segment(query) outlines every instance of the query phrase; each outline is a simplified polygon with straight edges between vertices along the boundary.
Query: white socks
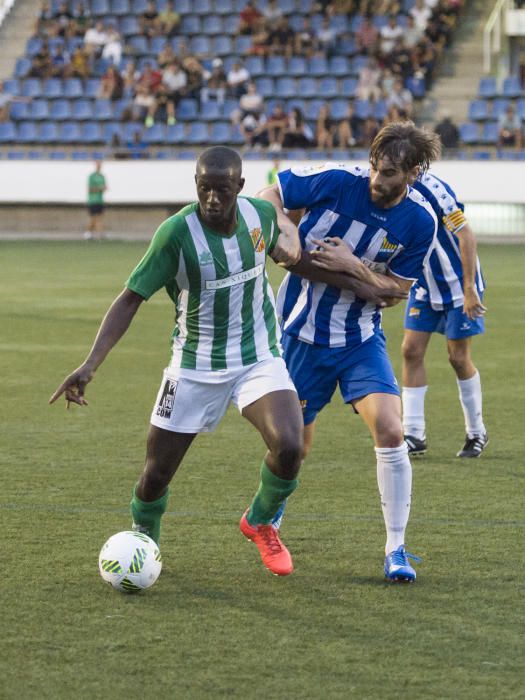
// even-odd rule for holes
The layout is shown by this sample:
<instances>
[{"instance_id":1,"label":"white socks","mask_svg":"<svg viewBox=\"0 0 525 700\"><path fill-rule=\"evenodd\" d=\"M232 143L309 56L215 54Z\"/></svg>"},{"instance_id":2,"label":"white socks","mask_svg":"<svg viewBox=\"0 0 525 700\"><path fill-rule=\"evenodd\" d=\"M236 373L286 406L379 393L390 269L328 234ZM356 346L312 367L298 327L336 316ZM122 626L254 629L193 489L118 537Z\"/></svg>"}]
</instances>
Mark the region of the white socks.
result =
<instances>
[{"instance_id":1,"label":"white socks","mask_svg":"<svg viewBox=\"0 0 525 700\"><path fill-rule=\"evenodd\" d=\"M387 534L387 540L385 550L387 554L404 544L405 532L409 517L411 497L412 471L406 442L395 448L381 448L375 447L377 462L377 478L382 508Z\"/></svg>"},{"instance_id":2,"label":"white socks","mask_svg":"<svg viewBox=\"0 0 525 700\"><path fill-rule=\"evenodd\" d=\"M403 423L404 434L412 436L421 440L425 439L425 418L424 409L425 395L429 386L423 386L419 387L403 387L402 392Z\"/></svg>"},{"instance_id":3,"label":"white socks","mask_svg":"<svg viewBox=\"0 0 525 700\"><path fill-rule=\"evenodd\" d=\"M469 379L465 380L457 380L459 392L459 396L465 419L465 424L466 432L469 438L480 436L485 434L486 430L483 422L482 413L482 397L480 376L477 370L475 375Z\"/></svg>"}]
</instances>

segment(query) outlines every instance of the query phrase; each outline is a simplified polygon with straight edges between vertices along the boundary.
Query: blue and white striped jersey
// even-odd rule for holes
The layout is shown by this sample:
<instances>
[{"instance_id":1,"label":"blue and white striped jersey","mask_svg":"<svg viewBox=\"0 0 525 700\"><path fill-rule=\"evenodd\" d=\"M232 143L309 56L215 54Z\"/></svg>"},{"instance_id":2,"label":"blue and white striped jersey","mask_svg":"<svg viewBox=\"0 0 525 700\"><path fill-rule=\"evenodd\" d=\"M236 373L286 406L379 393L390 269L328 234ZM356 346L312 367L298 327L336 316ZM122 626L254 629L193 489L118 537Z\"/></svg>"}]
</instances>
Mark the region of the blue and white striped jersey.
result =
<instances>
[{"instance_id":1,"label":"blue and white striped jersey","mask_svg":"<svg viewBox=\"0 0 525 700\"><path fill-rule=\"evenodd\" d=\"M329 236L342 238L354 253L373 270L380 272L390 271L399 277L417 280L433 244L437 226L436 216L427 200L418 192L409 187L405 199L391 209L380 209L373 204L369 192L369 170L357 166L352 168L328 164L322 167L293 168L279 173L278 182L284 207L291 210L307 208L299 226L300 241L305 250L311 250L316 246L311 241ZM313 283L296 275L288 274L278 291L277 306L283 332L307 342L330 347L354 346L364 342L381 329L381 314L377 306L359 298L351 291L338 289L321 283Z\"/></svg>"},{"instance_id":2,"label":"blue and white striped jersey","mask_svg":"<svg viewBox=\"0 0 525 700\"><path fill-rule=\"evenodd\" d=\"M463 204L457 201L455 193L448 184L429 173L424 173L413 185L430 203L438 219L438 229L435 247L425 265L423 273L417 280L417 286L426 289L431 306L436 310L463 305L463 275L459 245L457 234L466 223ZM479 296L483 292L485 285L480 266L479 259L477 259L476 285Z\"/></svg>"}]
</instances>

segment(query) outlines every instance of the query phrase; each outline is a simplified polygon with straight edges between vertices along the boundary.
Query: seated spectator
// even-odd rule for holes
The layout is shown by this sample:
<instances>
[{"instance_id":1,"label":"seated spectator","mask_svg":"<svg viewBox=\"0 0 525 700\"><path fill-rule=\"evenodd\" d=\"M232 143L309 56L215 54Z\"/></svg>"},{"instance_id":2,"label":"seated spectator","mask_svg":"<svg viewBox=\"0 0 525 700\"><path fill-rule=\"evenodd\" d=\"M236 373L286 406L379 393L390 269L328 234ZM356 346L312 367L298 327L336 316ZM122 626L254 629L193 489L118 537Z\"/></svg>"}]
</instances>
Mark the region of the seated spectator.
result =
<instances>
[{"instance_id":1,"label":"seated spectator","mask_svg":"<svg viewBox=\"0 0 525 700\"><path fill-rule=\"evenodd\" d=\"M432 12L425 0L415 0L414 6L410 9L408 14L414 19L415 24L417 28L424 32L431 17Z\"/></svg>"},{"instance_id":2,"label":"seated spectator","mask_svg":"<svg viewBox=\"0 0 525 700\"><path fill-rule=\"evenodd\" d=\"M79 2L73 12L73 19L71 25L73 35L79 37L84 36L87 31L92 25L92 21L91 14L85 6L83 2Z\"/></svg>"},{"instance_id":3,"label":"seated spectator","mask_svg":"<svg viewBox=\"0 0 525 700\"><path fill-rule=\"evenodd\" d=\"M381 126L385 126L390 123L404 121L408 118L406 113L395 105L391 105L388 109L387 113L384 118Z\"/></svg>"},{"instance_id":4,"label":"seated spectator","mask_svg":"<svg viewBox=\"0 0 525 700\"><path fill-rule=\"evenodd\" d=\"M122 121L132 121L143 122L151 120L149 124L153 125L153 116L156 106L156 101L154 96L146 84L138 84L135 95L130 103L124 110L122 116Z\"/></svg>"},{"instance_id":5,"label":"seated spectator","mask_svg":"<svg viewBox=\"0 0 525 700\"><path fill-rule=\"evenodd\" d=\"M316 123L316 132L315 136L317 147L321 149L329 149L333 148L337 128L337 124L331 115L330 107L327 102L320 107Z\"/></svg>"},{"instance_id":6,"label":"seated spectator","mask_svg":"<svg viewBox=\"0 0 525 700\"><path fill-rule=\"evenodd\" d=\"M405 45L409 50L413 49L419 42L423 36L424 30L419 26L416 23L414 16L409 14L407 17L407 24L404 30L403 36Z\"/></svg>"},{"instance_id":7,"label":"seated spectator","mask_svg":"<svg viewBox=\"0 0 525 700\"><path fill-rule=\"evenodd\" d=\"M239 17L239 23L237 32L242 35L251 35L255 34L263 28L264 18L260 10L256 7L255 0L247 0L246 6L241 11Z\"/></svg>"},{"instance_id":8,"label":"seated spectator","mask_svg":"<svg viewBox=\"0 0 525 700\"><path fill-rule=\"evenodd\" d=\"M89 28L84 36L84 45L88 55L92 55L98 57L102 52L103 48L107 41L107 33L104 24L101 20L98 20L94 27Z\"/></svg>"},{"instance_id":9,"label":"seated spectator","mask_svg":"<svg viewBox=\"0 0 525 700\"><path fill-rule=\"evenodd\" d=\"M264 112L264 101L261 95L257 92L257 88L255 82L248 82L246 94L242 95L239 101L239 109L232 114L232 119L234 123L241 123L246 116L250 115L258 117Z\"/></svg>"},{"instance_id":10,"label":"seated spectator","mask_svg":"<svg viewBox=\"0 0 525 700\"><path fill-rule=\"evenodd\" d=\"M514 103L509 103L504 113L499 117L498 122L499 129L498 146L503 147L515 147L520 149L522 145L522 120L516 113Z\"/></svg>"},{"instance_id":11,"label":"seated spectator","mask_svg":"<svg viewBox=\"0 0 525 700\"><path fill-rule=\"evenodd\" d=\"M113 25L109 25L107 32L107 37L101 55L103 59L113 62L114 65L118 67L121 62L123 49L120 34Z\"/></svg>"},{"instance_id":12,"label":"seated spectator","mask_svg":"<svg viewBox=\"0 0 525 700\"><path fill-rule=\"evenodd\" d=\"M55 35L63 37L69 36L73 33L70 30L70 25L74 18L68 7L68 2L61 2L58 7L56 12L52 16L55 27Z\"/></svg>"},{"instance_id":13,"label":"seated spectator","mask_svg":"<svg viewBox=\"0 0 525 700\"><path fill-rule=\"evenodd\" d=\"M302 56L309 58L314 54L317 43L316 36L311 24L311 20L308 16L303 18L303 26L299 32L295 36L295 55Z\"/></svg>"},{"instance_id":14,"label":"seated spectator","mask_svg":"<svg viewBox=\"0 0 525 700\"><path fill-rule=\"evenodd\" d=\"M124 82L122 77L114 65L110 65L107 69L102 77L98 94L98 98L107 99L114 101L121 99L124 94Z\"/></svg>"},{"instance_id":15,"label":"seated spectator","mask_svg":"<svg viewBox=\"0 0 525 700\"><path fill-rule=\"evenodd\" d=\"M353 101L351 99L348 103L346 114L343 119L339 122L337 130L339 146L342 148L355 146L359 142L360 134L361 120L356 115Z\"/></svg>"},{"instance_id":16,"label":"seated spectator","mask_svg":"<svg viewBox=\"0 0 525 700\"><path fill-rule=\"evenodd\" d=\"M252 44L250 48L248 53L254 55L265 56L270 53L270 30L264 27L256 33L252 34Z\"/></svg>"},{"instance_id":17,"label":"seated spectator","mask_svg":"<svg viewBox=\"0 0 525 700\"><path fill-rule=\"evenodd\" d=\"M28 75L35 78L46 79L52 77L53 71L53 64L48 43L46 38L37 53L33 56L30 69Z\"/></svg>"},{"instance_id":18,"label":"seated spectator","mask_svg":"<svg viewBox=\"0 0 525 700\"><path fill-rule=\"evenodd\" d=\"M227 81L222 60L219 57L212 60L212 70L207 77L205 86L201 89L201 99L203 103L207 102L211 99L215 99L220 104L224 103L227 85Z\"/></svg>"},{"instance_id":19,"label":"seated spectator","mask_svg":"<svg viewBox=\"0 0 525 700\"><path fill-rule=\"evenodd\" d=\"M400 79L396 79L391 93L386 96L386 102L388 107L394 107L403 112L409 117L412 115L413 109L413 97L410 91L404 87L403 81Z\"/></svg>"},{"instance_id":20,"label":"seated spectator","mask_svg":"<svg viewBox=\"0 0 525 700\"><path fill-rule=\"evenodd\" d=\"M158 14L158 21L159 33L168 37L171 38L177 34L181 23L181 18L179 13L175 9L173 0L168 0L165 9Z\"/></svg>"},{"instance_id":21,"label":"seated spectator","mask_svg":"<svg viewBox=\"0 0 525 700\"><path fill-rule=\"evenodd\" d=\"M195 98L200 101L201 99L201 91L206 81L210 77L210 72L206 70L199 60L194 56L190 55L185 58L182 63L182 66L187 76L187 81L185 93L187 97Z\"/></svg>"},{"instance_id":22,"label":"seated spectator","mask_svg":"<svg viewBox=\"0 0 525 700\"><path fill-rule=\"evenodd\" d=\"M283 15L282 9L278 6L277 0L269 0L266 6L262 12L264 19L265 26L271 30L278 22Z\"/></svg>"},{"instance_id":23,"label":"seated spectator","mask_svg":"<svg viewBox=\"0 0 525 700\"><path fill-rule=\"evenodd\" d=\"M63 49L62 45L57 45L53 54L51 57L52 65L52 74L53 76L61 79L70 77L72 72L71 63L71 59L69 53Z\"/></svg>"},{"instance_id":24,"label":"seated spectator","mask_svg":"<svg viewBox=\"0 0 525 700\"><path fill-rule=\"evenodd\" d=\"M435 126L434 130L440 137L442 145L446 149L454 149L458 147L460 138L459 130L452 120L450 113L446 111L443 111L442 118Z\"/></svg>"},{"instance_id":25,"label":"seated spectator","mask_svg":"<svg viewBox=\"0 0 525 700\"><path fill-rule=\"evenodd\" d=\"M139 16L139 25L141 34L147 37L152 37L157 35L160 31L159 16L154 0L148 0L146 8Z\"/></svg>"},{"instance_id":26,"label":"seated spectator","mask_svg":"<svg viewBox=\"0 0 525 700\"><path fill-rule=\"evenodd\" d=\"M163 69L177 57L170 43L166 43L162 48L157 57L157 63L159 68Z\"/></svg>"},{"instance_id":27,"label":"seated spectator","mask_svg":"<svg viewBox=\"0 0 525 700\"><path fill-rule=\"evenodd\" d=\"M373 24L371 16L367 15L363 19L362 23L355 33L355 37L358 49L362 53L366 53L371 54L377 51L379 43L379 31Z\"/></svg>"},{"instance_id":28,"label":"seated spectator","mask_svg":"<svg viewBox=\"0 0 525 700\"><path fill-rule=\"evenodd\" d=\"M137 68L135 61L131 60L126 63L124 68L121 72L121 76L123 80L123 89L126 96L134 92L140 78L140 73Z\"/></svg>"},{"instance_id":29,"label":"seated spectator","mask_svg":"<svg viewBox=\"0 0 525 700\"><path fill-rule=\"evenodd\" d=\"M387 25L383 26L380 31L380 49L383 56L387 56L394 48L397 39L403 36L403 28L397 23L397 19L395 15L390 15Z\"/></svg>"},{"instance_id":30,"label":"seated spectator","mask_svg":"<svg viewBox=\"0 0 525 700\"><path fill-rule=\"evenodd\" d=\"M84 79L90 76L91 72L91 66L89 56L88 56L84 47L80 46L73 51L71 59L70 70L71 68L71 77L74 77Z\"/></svg>"},{"instance_id":31,"label":"seated spectator","mask_svg":"<svg viewBox=\"0 0 525 700\"><path fill-rule=\"evenodd\" d=\"M169 126L175 123L176 108L181 99L186 95L187 75L177 58L163 70L161 77L161 82L155 89L156 101L154 107L147 116L145 123L146 127L152 127L156 117L159 118L165 117Z\"/></svg>"},{"instance_id":32,"label":"seated spectator","mask_svg":"<svg viewBox=\"0 0 525 700\"><path fill-rule=\"evenodd\" d=\"M159 71L149 60L144 66L143 70L139 77L138 84L146 86L151 93L154 94L163 81L163 72ZM175 60L178 66L180 65L178 59Z\"/></svg>"},{"instance_id":33,"label":"seated spectator","mask_svg":"<svg viewBox=\"0 0 525 700\"><path fill-rule=\"evenodd\" d=\"M359 144L365 148L369 148L380 129L380 127L377 121L374 117L367 117L363 122L360 133L360 139Z\"/></svg>"},{"instance_id":34,"label":"seated spectator","mask_svg":"<svg viewBox=\"0 0 525 700\"><path fill-rule=\"evenodd\" d=\"M268 41L270 54L283 55L289 57L293 54L295 41L295 33L290 26L287 17L281 17L277 22L276 26L270 31Z\"/></svg>"},{"instance_id":35,"label":"seated spectator","mask_svg":"<svg viewBox=\"0 0 525 700\"><path fill-rule=\"evenodd\" d=\"M227 88L230 95L235 98L239 98L247 91L247 85L250 80L250 73L240 60L236 60L233 64L227 75Z\"/></svg>"},{"instance_id":36,"label":"seated spectator","mask_svg":"<svg viewBox=\"0 0 525 700\"><path fill-rule=\"evenodd\" d=\"M239 130L245 141L245 144L249 147L259 147L268 145L268 138L265 127L266 123L266 116L261 112L260 114L246 114L241 120L239 124Z\"/></svg>"},{"instance_id":37,"label":"seated spectator","mask_svg":"<svg viewBox=\"0 0 525 700\"><path fill-rule=\"evenodd\" d=\"M394 89L394 84L397 78L392 71L391 67L384 67L382 71L381 78L381 86L382 96L386 98Z\"/></svg>"},{"instance_id":38,"label":"seated spectator","mask_svg":"<svg viewBox=\"0 0 525 700\"><path fill-rule=\"evenodd\" d=\"M319 50L322 51L325 56L330 57L335 51L337 43L337 33L330 25L330 21L328 17L324 17L322 21L321 25L316 34L316 40Z\"/></svg>"},{"instance_id":39,"label":"seated spectator","mask_svg":"<svg viewBox=\"0 0 525 700\"><path fill-rule=\"evenodd\" d=\"M37 16L34 29L34 36L49 36L53 33L52 28L54 24L53 15L50 4L47 0L43 0L41 7Z\"/></svg>"},{"instance_id":40,"label":"seated spectator","mask_svg":"<svg viewBox=\"0 0 525 700\"><path fill-rule=\"evenodd\" d=\"M9 93L5 92L4 88L4 84L2 80L0 80L0 122L9 121L10 117L10 104L13 102L30 102L30 98L18 96L15 96Z\"/></svg>"},{"instance_id":41,"label":"seated spectator","mask_svg":"<svg viewBox=\"0 0 525 700\"><path fill-rule=\"evenodd\" d=\"M389 60L388 64L394 73L400 78L405 79L413 74L413 69L412 65L413 57L412 52L406 47L403 35L395 41L394 49L389 53Z\"/></svg>"},{"instance_id":42,"label":"seated spectator","mask_svg":"<svg viewBox=\"0 0 525 700\"><path fill-rule=\"evenodd\" d=\"M380 82L382 74L377 59L372 55L368 60L367 64L361 69L356 90L356 96L362 100L370 100L377 101L381 95L381 91Z\"/></svg>"},{"instance_id":43,"label":"seated spectator","mask_svg":"<svg viewBox=\"0 0 525 700\"><path fill-rule=\"evenodd\" d=\"M288 115L288 119L284 134L284 138L282 144L283 148L307 148L313 146L315 140L312 130L305 120L302 111L298 108L293 108Z\"/></svg>"},{"instance_id":44,"label":"seated spectator","mask_svg":"<svg viewBox=\"0 0 525 700\"><path fill-rule=\"evenodd\" d=\"M288 122L286 113L282 104L278 103L274 106L272 111L267 117L264 127L265 131L266 131L270 150L275 151L281 150L283 143L286 129Z\"/></svg>"}]
</instances>

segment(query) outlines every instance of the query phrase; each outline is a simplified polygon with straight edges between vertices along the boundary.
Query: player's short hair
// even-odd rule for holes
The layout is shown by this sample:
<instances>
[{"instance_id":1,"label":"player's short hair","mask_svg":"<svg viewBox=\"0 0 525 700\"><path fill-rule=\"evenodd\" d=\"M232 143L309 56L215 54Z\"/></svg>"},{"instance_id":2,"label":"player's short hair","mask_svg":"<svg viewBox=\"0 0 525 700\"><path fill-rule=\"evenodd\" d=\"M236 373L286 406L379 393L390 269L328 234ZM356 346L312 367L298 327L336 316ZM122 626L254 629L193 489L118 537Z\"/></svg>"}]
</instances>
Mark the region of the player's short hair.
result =
<instances>
[{"instance_id":1,"label":"player's short hair","mask_svg":"<svg viewBox=\"0 0 525 700\"><path fill-rule=\"evenodd\" d=\"M440 156L441 146L439 136L435 133L416 127L413 122L407 120L388 123L378 133L371 144L369 159L371 164L374 168L379 160L386 157L398 165L406 172L417 166L423 171L427 170L432 162Z\"/></svg>"},{"instance_id":2,"label":"player's short hair","mask_svg":"<svg viewBox=\"0 0 525 700\"><path fill-rule=\"evenodd\" d=\"M223 146L216 146L206 149L199 157L196 166L197 174L201 169L214 170L231 170L235 173L241 173L242 169L242 161L238 153L233 149Z\"/></svg>"}]
</instances>

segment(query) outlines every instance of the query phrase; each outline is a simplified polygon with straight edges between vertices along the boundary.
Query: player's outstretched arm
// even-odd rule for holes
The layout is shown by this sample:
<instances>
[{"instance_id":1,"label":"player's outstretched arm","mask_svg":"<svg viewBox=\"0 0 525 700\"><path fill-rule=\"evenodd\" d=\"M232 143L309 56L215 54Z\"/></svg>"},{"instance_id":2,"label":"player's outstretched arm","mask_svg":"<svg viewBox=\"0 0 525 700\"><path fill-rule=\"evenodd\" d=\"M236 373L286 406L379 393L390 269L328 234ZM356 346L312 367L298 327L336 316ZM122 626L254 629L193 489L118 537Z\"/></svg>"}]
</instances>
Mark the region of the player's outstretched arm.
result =
<instances>
[{"instance_id":1,"label":"player's outstretched arm","mask_svg":"<svg viewBox=\"0 0 525 700\"><path fill-rule=\"evenodd\" d=\"M287 214L284 209L279 190L278 185L274 185L264 189L257 193L256 196L269 202L273 205L277 215L277 223L280 233L271 255L272 259L278 264L285 267L295 264L299 261L301 254L301 247L297 225Z\"/></svg>"},{"instance_id":2,"label":"player's outstretched arm","mask_svg":"<svg viewBox=\"0 0 525 700\"><path fill-rule=\"evenodd\" d=\"M97 369L102 363L107 355L125 333L128 328L140 305L144 301L143 297L128 289L124 290L112 303L101 324L90 352L81 366L67 376L51 397L48 403L53 403L64 393L68 408L70 401L79 405L88 405L84 395L86 386L92 379Z\"/></svg>"},{"instance_id":3,"label":"player's outstretched arm","mask_svg":"<svg viewBox=\"0 0 525 700\"><path fill-rule=\"evenodd\" d=\"M468 223L465 223L461 229L456 232L459 242L461 260L463 275L463 284L464 298L463 311L471 320L484 315L487 309L481 301L477 292L475 281L477 262L477 245L475 236Z\"/></svg>"}]
</instances>

